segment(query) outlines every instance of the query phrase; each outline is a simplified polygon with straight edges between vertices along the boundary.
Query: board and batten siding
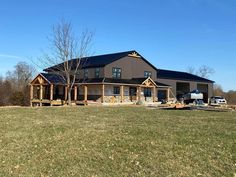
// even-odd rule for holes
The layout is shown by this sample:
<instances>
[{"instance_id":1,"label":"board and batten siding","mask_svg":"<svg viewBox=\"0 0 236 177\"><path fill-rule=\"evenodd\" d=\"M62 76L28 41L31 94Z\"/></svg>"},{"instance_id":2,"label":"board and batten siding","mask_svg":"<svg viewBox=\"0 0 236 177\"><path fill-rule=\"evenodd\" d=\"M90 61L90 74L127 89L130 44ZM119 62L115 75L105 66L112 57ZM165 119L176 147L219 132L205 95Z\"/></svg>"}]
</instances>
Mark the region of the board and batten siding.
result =
<instances>
[{"instance_id":1,"label":"board and batten siding","mask_svg":"<svg viewBox=\"0 0 236 177\"><path fill-rule=\"evenodd\" d=\"M87 88L88 95L102 95L102 85L88 85ZM119 96L120 94L117 95L113 93L114 87L121 87L118 85L105 85L104 88L105 88L104 92L105 96ZM129 86L124 86L124 96L129 96ZM77 88L79 89L79 95L83 95L84 93L84 88L82 87Z\"/></svg>"},{"instance_id":2,"label":"board and batten siding","mask_svg":"<svg viewBox=\"0 0 236 177\"><path fill-rule=\"evenodd\" d=\"M111 63L104 67L104 76L108 78L111 78L112 76L112 68L116 67L122 69L122 73L121 78L123 79L140 78L144 78L144 72L146 71L150 71L152 74L152 79L156 81L156 77L157 73L155 69L148 64L142 59L141 58L131 57L128 56Z\"/></svg>"},{"instance_id":3,"label":"board and batten siding","mask_svg":"<svg viewBox=\"0 0 236 177\"><path fill-rule=\"evenodd\" d=\"M95 78L95 69L97 68L86 68L88 71L88 78ZM77 75L78 80L79 79L83 79L84 77L84 69L80 69L82 70L79 70L79 75ZM96 67L101 69L100 70L99 78L103 78L104 76L104 67Z\"/></svg>"},{"instance_id":4,"label":"board and batten siding","mask_svg":"<svg viewBox=\"0 0 236 177\"><path fill-rule=\"evenodd\" d=\"M213 95L213 83L204 82L192 81L177 80L167 79L157 78L157 81L167 85L170 85L172 88L171 89L174 95L176 96L176 84L177 82L184 83L189 83L190 85L190 91L192 91L198 89L197 85L200 84L207 84L208 86L208 98L212 97ZM169 95L172 97L173 97L173 95Z\"/></svg>"}]
</instances>

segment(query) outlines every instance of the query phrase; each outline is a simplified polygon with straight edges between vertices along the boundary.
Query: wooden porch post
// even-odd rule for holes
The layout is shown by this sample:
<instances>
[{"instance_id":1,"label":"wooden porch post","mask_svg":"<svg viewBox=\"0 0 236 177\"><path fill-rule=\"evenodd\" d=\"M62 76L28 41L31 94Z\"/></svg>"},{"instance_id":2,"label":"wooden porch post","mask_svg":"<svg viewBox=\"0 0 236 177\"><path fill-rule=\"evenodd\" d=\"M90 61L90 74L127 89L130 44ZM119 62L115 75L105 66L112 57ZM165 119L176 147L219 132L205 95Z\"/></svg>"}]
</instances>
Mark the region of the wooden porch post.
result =
<instances>
[{"instance_id":1,"label":"wooden porch post","mask_svg":"<svg viewBox=\"0 0 236 177\"><path fill-rule=\"evenodd\" d=\"M136 90L137 90L136 93L136 100L139 100L139 87L137 87Z\"/></svg>"},{"instance_id":2,"label":"wooden porch post","mask_svg":"<svg viewBox=\"0 0 236 177\"><path fill-rule=\"evenodd\" d=\"M120 86L120 93L121 99L121 103L123 103L124 95L124 86L122 86L124 85Z\"/></svg>"},{"instance_id":3,"label":"wooden porch post","mask_svg":"<svg viewBox=\"0 0 236 177\"><path fill-rule=\"evenodd\" d=\"M33 85L30 85L30 106L32 107L33 106L32 102L33 98Z\"/></svg>"},{"instance_id":4,"label":"wooden porch post","mask_svg":"<svg viewBox=\"0 0 236 177\"><path fill-rule=\"evenodd\" d=\"M167 92L167 101L169 101L170 93L170 89L168 87Z\"/></svg>"},{"instance_id":5,"label":"wooden porch post","mask_svg":"<svg viewBox=\"0 0 236 177\"><path fill-rule=\"evenodd\" d=\"M156 100L155 97L156 99L156 87L153 87L153 96L152 94L153 98L153 102L157 101Z\"/></svg>"},{"instance_id":6,"label":"wooden porch post","mask_svg":"<svg viewBox=\"0 0 236 177\"><path fill-rule=\"evenodd\" d=\"M141 87L139 85L138 89L137 98L138 96L138 101L141 101Z\"/></svg>"},{"instance_id":7,"label":"wooden porch post","mask_svg":"<svg viewBox=\"0 0 236 177\"><path fill-rule=\"evenodd\" d=\"M43 86L44 85L40 84L40 106L42 106L43 92Z\"/></svg>"},{"instance_id":8,"label":"wooden porch post","mask_svg":"<svg viewBox=\"0 0 236 177\"><path fill-rule=\"evenodd\" d=\"M74 86L74 100L77 101L77 86Z\"/></svg>"},{"instance_id":9,"label":"wooden porch post","mask_svg":"<svg viewBox=\"0 0 236 177\"><path fill-rule=\"evenodd\" d=\"M53 84L51 84L50 87L50 106L52 106L53 96Z\"/></svg>"},{"instance_id":10,"label":"wooden porch post","mask_svg":"<svg viewBox=\"0 0 236 177\"><path fill-rule=\"evenodd\" d=\"M85 105L87 102L87 98L88 90L87 85L84 85L84 99Z\"/></svg>"},{"instance_id":11,"label":"wooden porch post","mask_svg":"<svg viewBox=\"0 0 236 177\"><path fill-rule=\"evenodd\" d=\"M104 103L104 99L105 91L105 86L106 85L102 84L102 88L101 93L102 91L101 103Z\"/></svg>"}]
</instances>

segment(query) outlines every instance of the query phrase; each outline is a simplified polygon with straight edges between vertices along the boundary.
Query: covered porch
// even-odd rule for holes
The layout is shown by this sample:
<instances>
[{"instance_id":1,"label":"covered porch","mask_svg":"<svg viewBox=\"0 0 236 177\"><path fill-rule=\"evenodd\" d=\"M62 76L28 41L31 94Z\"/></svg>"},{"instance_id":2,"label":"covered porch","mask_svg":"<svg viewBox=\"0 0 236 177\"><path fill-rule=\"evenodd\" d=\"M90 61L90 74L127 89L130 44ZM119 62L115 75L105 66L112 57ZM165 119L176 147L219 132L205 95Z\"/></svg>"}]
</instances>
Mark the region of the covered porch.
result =
<instances>
[{"instance_id":1,"label":"covered porch","mask_svg":"<svg viewBox=\"0 0 236 177\"><path fill-rule=\"evenodd\" d=\"M134 104L140 102L153 103L158 101L158 89L166 90L169 99L169 87L165 86L159 86L150 78L137 78L129 80L122 80L103 78L97 79L77 80L73 87L71 91L71 103L75 105L102 104L100 105L113 104ZM30 84L30 100L31 106L49 106L64 105L68 104L68 93L69 89L65 82L63 78L50 74L39 74Z\"/></svg>"},{"instance_id":2,"label":"covered porch","mask_svg":"<svg viewBox=\"0 0 236 177\"><path fill-rule=\"evenodd\" d=\"M64 79L61 76L52 74L44 74L40 73L30 84L30 102L31 106L57 106L64 105L68 104L68 94L69 88L66 83ZM87 86L80 86L77 84L75 84L72 89L71 92L71 100L72 104L82 103L78 101L83 101L83 104L86 104L87 97L87 94L84 95L84 98L80 100L78 99L78 95L79 87L83 87L85 93L87 92Z\"/></svg>"}]
</instances>

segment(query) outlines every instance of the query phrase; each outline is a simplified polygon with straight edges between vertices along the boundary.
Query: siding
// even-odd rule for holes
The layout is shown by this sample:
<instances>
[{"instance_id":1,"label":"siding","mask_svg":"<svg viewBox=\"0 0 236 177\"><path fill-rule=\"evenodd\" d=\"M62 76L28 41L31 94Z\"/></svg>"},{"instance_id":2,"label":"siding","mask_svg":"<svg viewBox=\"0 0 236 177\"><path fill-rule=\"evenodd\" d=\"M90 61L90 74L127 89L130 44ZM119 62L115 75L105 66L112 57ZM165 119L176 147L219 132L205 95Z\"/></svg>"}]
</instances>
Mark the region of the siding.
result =
<instances>
[{"instance_id":1,"label":"siding","mask_svg":"<svg viewBox=\"0 0 236 177\"><path fill-rule=\"evenodd\" d=\"M95 78L95 68L87 68L88 72L88 78ZM80 72L80 73L77 78L82 79L84 78L84 69L78 71ZM99 67L100 69L100 78L103 78L104 76L104 67Z\"/></svg>"},{"instance_id":2,"label":"siding","mask_svg":"<svg viewBox=\"0 0 236 177\"><path fill-rule=\"evenodd\" d=\"M213 97L213 83L200 82L188 81L178 80L164 79L158 78L157 81L162 83L165 84L170 85L172 88L171 89L174 95L176 96L176 83L178 82L182 82L189 83L190 85L190 91L197 89L197 84L207 84L208 86L208 97L209 99L212 95ZM170 97L173 97L173 95L170 95Z\"/></svg>"},{"instance_id":3,"label":"siding","mask_svg":"<svg viewBox=\"0 0 236 177\"><path fill-rule=\"evenodd\" d=\"M156 80L156 74L157 76L156 70L140 58L130 57L129 58L128 56L121 59L109 64L106 67L105 65L104 71L105 77L110 78L112 77L112 69L113 67L117 67L122 69L122 74L121 78L124 79L139 78L143 78L144 76L144 71L148 71L152 72L152 79L155 80Z\"/></svg>"},{"instance_id":4,"label":"siding","mask_svg":"<svg viewBox=\"0 0 236 177\"><path fill-rule=\"evenodd\" d=\"M88 95L102 95L102 86L100 85L88 85ZM114 96L113 91L114 86L112 85L105 85L105 91L104 89L105 96ZM128 86L124 86L124 96L129 96L129 88ZM84 88L82 87L77 88L79 89L79 95L83 95L84 93ZM117 87L119 87L118 85Z\"/></svg>"}]
</instances>

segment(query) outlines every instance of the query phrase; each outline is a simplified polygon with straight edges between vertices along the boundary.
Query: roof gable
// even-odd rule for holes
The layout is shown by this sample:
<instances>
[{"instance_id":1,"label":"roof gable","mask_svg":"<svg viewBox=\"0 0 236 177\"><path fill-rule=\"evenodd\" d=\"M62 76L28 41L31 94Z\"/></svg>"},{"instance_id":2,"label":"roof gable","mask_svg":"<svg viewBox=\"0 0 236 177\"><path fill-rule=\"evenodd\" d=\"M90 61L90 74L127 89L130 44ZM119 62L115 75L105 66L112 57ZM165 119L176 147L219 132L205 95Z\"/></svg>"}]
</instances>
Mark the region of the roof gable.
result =
<instances>
[{"instance_id":1,"label":"roof gable","mask_svg":"<svg viewBox=\"0 0 236 177\"><path fill-rule=\"evenodd\" d=\"M147 78L145 78L147 79L142 82L142 85L147 86L156 86L157 87L156 83L149 77Z\"/></svg>"},{"instance_id":2,"label":"roof gable","mask_svg":"<svg viewBox=\"0 0 236 177\"><path fill-rule=\"evenodd\" d=\"M42 73L38 74L30 83L31 84L50 84L50 81L48 79L44 77Z\"/></svg>"},{"instance_id":3,"label":"roof gable","mask_svg":"<svg viewBox=\"0 0 236 177\"><path fill-rule=\"evenodd\" d=\"M65 79L61 76L57 74L47 73L41 73L37 75L30 83L31 84L66 84L66 83Z\"/></svg>"}]
</instances>

